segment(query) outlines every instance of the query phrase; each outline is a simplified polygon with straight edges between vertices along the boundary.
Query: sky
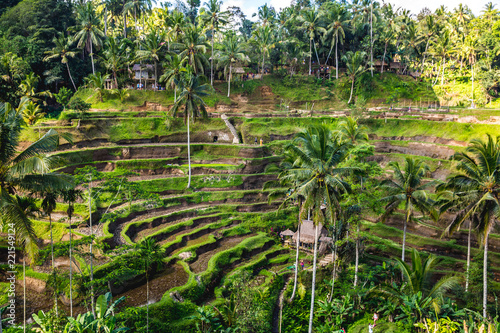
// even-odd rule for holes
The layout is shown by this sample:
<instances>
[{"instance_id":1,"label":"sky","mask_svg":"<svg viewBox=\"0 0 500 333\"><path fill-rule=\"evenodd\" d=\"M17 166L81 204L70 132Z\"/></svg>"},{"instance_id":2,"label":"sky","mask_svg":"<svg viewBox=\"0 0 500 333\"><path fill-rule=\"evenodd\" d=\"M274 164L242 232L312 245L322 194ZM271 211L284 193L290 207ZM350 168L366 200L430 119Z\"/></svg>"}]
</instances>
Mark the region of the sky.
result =
<instances>
[{"instance_id":1,"label":"sky","mask_svg":"<svg viewBox=\"0 0 500 333\"><path fill-rule=\"evenodd\" d=\"M385 2L394 4L395 8L400 7L411 10L412 14L417 14L425 7L427 7L433 11L442 5L445 5L449 10L457 7L459 3L465 4L472 10L475 15L480 15L482 10L486 3L491 2L496 3L496 0L385 0ZM224 9L230 6L236 6L240 7L250 20L252 14L257 12L259 6L263 5L266 3L273 6L276 10L289 6L292 0L224 0L223 5ZM500 10L500 5L496 7Z\"/></svg>"}]
</instances>

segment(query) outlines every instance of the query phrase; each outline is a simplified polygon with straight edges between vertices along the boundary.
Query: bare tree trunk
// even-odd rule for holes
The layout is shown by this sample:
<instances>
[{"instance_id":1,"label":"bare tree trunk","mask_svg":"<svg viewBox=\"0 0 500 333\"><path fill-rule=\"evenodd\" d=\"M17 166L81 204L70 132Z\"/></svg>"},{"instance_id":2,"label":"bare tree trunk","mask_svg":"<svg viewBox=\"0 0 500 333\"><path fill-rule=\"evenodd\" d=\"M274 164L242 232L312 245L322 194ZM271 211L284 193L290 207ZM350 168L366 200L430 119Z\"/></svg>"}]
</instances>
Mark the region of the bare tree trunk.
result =
<instances>
[{"instance_id":1,"label":"bare tree trunk","mask_svg":"<svg viewBox=\"0 0 500 333\"><path fill-rule=\"evenodd\" d=\"M387 41L385 44L383 57L382 59L381 70L381 74L383 73L384 69L385 58L388 44Z\"/></svg>"},{"instance_id":2,"label":"bare tree trunk","mask_svg":"<svg viewBox=\"0 0 500 333\"><path fill-rule=\"evenodd\" d=\"M93 236L92 215L91 205L92 187L92 174L89 183L89 195L88 202L89 216L89 220L90 232L91 240L89 248L90 252L90 278L91 298L91 310L94 316L95 316L94 298L93 275Z\"/></svg>"},{"instance_id":3,"label":"bare tree trunk","mask_svg":"<svg viewBox=\"0 0 500 333\"><path fill-rule=\"evenodd\" d=\"M311 75L312 58L312 40L310 37L310 50L309 55L310 53L309 66L309 75Z\"/></svg>"},{"instance_id":4,"label":"bare tree trunk","mask_svg":"<svg viewBox=\"0 0 500 333\"><path fill-rule=\"evenodd\" d=\"M230 64L229 74L228 81L228 94L227 96L229 99L230 95L230 87L231 83L232 71L232 64Z\"/></svg>"},{"instance_id":5,"label":"bare tree trunk","mask_svg":"<svg viewBox=\"0 0 500 333\"><path fill-rule=\"evenodd\" d=\"M91 40L90 42L90 53L91 57L92 69L93 74L95 74L94 58L93 57L93 44Z\"/></svg>"},{"instance_id":6,"label":"bare tree trunk","mask_svg":"<svg viewBox=\"0 0 500 333\"><path fill-rule=\"evenodd\" d=\"M488 243L489 233L487 233L485 237L484 246L484 256L483 261L484 259L483 266L483 319L486 319L487 315L487 289L488 291L487 282L487 272L488 274L487 268L488 248Z\"/></svg>"},{"instance_id":7,"label":"bare tree trunk","mask_svg":"<svg viewBox=\"0 0 500 333\"><path fill-rule=\"evenodd\" d=\"M52 226L51 215L49 212L49 221L50 231L51 249L52 269L52 275L55 279L55 263L54 259L53 240L53 233ZM57 289L56 287L57 281L54 280L54 304L56 316L57 316L58 312L57 299Z\"/></svg>"},{"instance_id":8,"label":"bare tree trunk","mask_svg":"<svg viewBox=\"0 0 500 333\"><path fill-rule=\"evenodd\" d=\"M262 68L262 73L261 80L263 80L264 75L265 59L265 53L263 52Z\"/></svg>"},{"instance_id":9,"label":"bare tree trunk","mask_svg":"<svg viewBox=\"0 0 500 333\"><path fill-rule=\"evenodd\" d=\"M214 76L213 69L213 62L214 52L213 54L214 48L214 29L212 26L211 50L211 86L213 86L213 74Z\"/></svg>"},{"instance_id":10,"label":"bare tree trunk","mask_svg":"<svg viewBox=\"0 0 500 333\"><path fill-rule=\"evenodd\" d=\"M146 270L147 287L147 332L149 332L149 277L147 272Z\"/></svg>"},{"instance_id":11,"label":"bare tree trunk","mask_svg":"<svg viewBox=\"0 0 500 333\"><path fill-rule=\"evenodd\" d=\"M68 63L66 63L68 73L73 86L76 92L77 89L72 77L72 75L71 75Z\"/></svg>"},{"instance_id":12,"label":"bare tree trunk","mask_svg":"<svg viewBox=\"0 0 500 333\"><path fill-rule=\"evenodd\" d=\"M473 63L471 62L472 81L472 103L471 107L474 108L475 108L474 101L474 74Z\"/></svg>"},{"instance_id":13,"label":"bare tree trunk","mask_svg":"<svg viewBox=\"0 0 500 333\"><path fill-rule=\"evenodd\" d=\"M300 218L301 203L299 199L299 205L298 224L297 235L296 248L295 269L294 280L294 284L292 294L288 302L292 302L295 296L297 286L298 270L299 264L299 260L300 234L301 216Z\"/></svg>"},{"instance_id":14,"label":"bare tree trunk","mask_svg":"<svg viewBox=\"0 0 500 333\"><path fill-rule=\"evenodd\" d=\"M23 333L26 333L26 258L24 253L23 258ZM0 319L0 333L2 332L1 323L1 316Z\"/></svg>"},{"instance_id":15,"label":"bare tree trunk","mask_svg":"<svg viewBox=\"0 0 500 333\"><path fill-rule=\"evenodd\" d=\"M349 104L351 103L352 95L353 97L354 82L354 77L352 80L351 90L350 97L348 103Z\"/></svg>"},{"instance_id":16,"label":"bare tree trunk","mask_svg":"<svg viewBox=\"0 0 500 333\"><path fill-rule=\"evenodd\" d=\"M411 211L407 211L405 220L404 221L403 237L402 248L402 262L405 262L405 248L406 236L407 224L409 220L410 212Z\"/></svg>"},{"instance_id":17,"label":"bare tree trunk","mask_svg":"<svg viewBox=\"0 0 500 333\"><path fill-rule=\"evenodd\" d=\"M357 223L357 232L355 256L355 270L354 285L356 288L358 279L359 263L359 231L360 233L359 220Z\"/></svg>"},{"instance_id":18,"label":"bare tree trunk","mask_svg":"<svg viewBox=\"0 0 500 333\"><path fill-rule=\"evenodd\" d=\"M336 42L335 49L336 65L336 78L338 81L338 55L337 51L338 41L338 33L337 31Z\"/></svg>"},{"instance_id":19,"label":"bare tree trunk","mask_svg":"<svg viewBox=\"0 0 500 333\"><path fill-rule=\"evenodd\" d=\"M315 296L316 273L317 251L318 235L319 227L319 223L315 228L314 252L313 263L313 268L312 285L311 304L310 308L309 325L308 333L312 333L313 327L314 308Z\"/></svg>"},{"instance_id":20,"label":"bare tree trunk","mask_svg":"<svg viewBox=\"0 0 500 333\"><path fill-rule=\"evenodd\" d=\"M104 31L106 37L107 35L107 9L105 4L104 17Z\"/></svg>"},{"instance_id":21,"label":"bare tree trunk","mask_svg":"<svg viewBox=\"0 0 500 333\"><path fill-rule=\"evenodd\" d=\"M187 138L188 156L188 183L187 188L190 188L191 184L191 169L190 150L190 138L189 119L189 112L187 115Z\"/></svg>"},{"instance_id":22,"label":"bare tree trunk","mask_svg":"<svg viewBox=\"0 0 500 333\"><path fill-rule=\"evenodd\" d=\"M373 0L370 3L370 9L371 13L370 20L370 41L371 39L370 45L371 63L371 75L373 78Z\"/></svg>"},{"instance_id":23,"label":"bare tree trunk","mask_svg":"<svg viewBox=\"0 0 500 333\"><path fill-rule=\"evenodd\" d=\"M467 260L466 279L465 292L468 292L469 282L469 276L470 270L469 272L470 264L471 245L471 235L472 221L470 221L468 236L468 243L467 256Z\"/></svg>"}]
</instances>

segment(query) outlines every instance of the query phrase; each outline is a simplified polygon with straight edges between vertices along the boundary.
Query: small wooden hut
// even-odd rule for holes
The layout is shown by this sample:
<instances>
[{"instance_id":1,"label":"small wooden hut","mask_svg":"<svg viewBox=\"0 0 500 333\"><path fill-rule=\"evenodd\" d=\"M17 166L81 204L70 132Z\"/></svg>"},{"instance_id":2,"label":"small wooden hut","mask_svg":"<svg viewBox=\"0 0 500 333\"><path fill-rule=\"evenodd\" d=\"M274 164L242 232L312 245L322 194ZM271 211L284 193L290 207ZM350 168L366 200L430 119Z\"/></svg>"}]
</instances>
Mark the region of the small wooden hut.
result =
<instances>
[{"instance_id":1,"label":"small wooden hut","mask_svg":"<svg viewBox=\"0 0 500 333\"><path fill-rule=\"evenodd\" d=\"M302 220L300 227L300 234L299 245L301 249L312 251L314 250L315 229L316 227L312 220ZM319 227L320 229L318 234L319 240L318 245L319 253L326 251L326 246L323 246L323 244L328 244L325 242L329 239L331 243L331 238L327 236L327 231L320 222ZM294 246L297 241L297 232L295 232L292 237L292 241L291 245Z\"/></svg>"}]
</instances>

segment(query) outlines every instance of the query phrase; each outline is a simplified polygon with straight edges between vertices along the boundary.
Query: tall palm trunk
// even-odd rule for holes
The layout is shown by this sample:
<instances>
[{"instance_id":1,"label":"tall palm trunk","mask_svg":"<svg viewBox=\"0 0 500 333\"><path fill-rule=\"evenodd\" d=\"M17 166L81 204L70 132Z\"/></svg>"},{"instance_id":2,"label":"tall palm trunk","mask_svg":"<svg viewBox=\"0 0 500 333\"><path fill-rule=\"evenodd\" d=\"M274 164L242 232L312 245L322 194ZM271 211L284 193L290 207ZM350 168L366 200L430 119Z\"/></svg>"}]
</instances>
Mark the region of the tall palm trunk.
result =
<instances>
[{"instance_id":1,"label":"tall palm trunk","mask_svg":"<svg viewBox=\"0 0 500 333\"><path fill-rule=\"evenodd\" d=\"M309 66L309 75L311 75L312 59L312 40L310 37L310 50L309 55L310 53Z\"/></svg>"},{"instance_id":2,"label":"tall palm trunk","mask_svg":"<svg viewBox=\"0 0 500 333\"><path fill-rule=\"evenodd\" d=\"M371 63L372 63L371 68L371 75L373 78L373 0L372 0L370 4L370 12L371 10L370 19L370 45Z\"/></svg>"},{"instance_id":3,"label":"tall palm trunk","mask_svg":"<svg viewBox=\"0 0 500 333\"><path fill-rule=\"evenodd\" d=\"M105 6L104 15L104 33L106 37L107 34L107 9Z\"/></svg>"},{"instance_id":4,"label":"tall palm trunk","mask_svg":"<svg viewBox=\"0 0 500 333\"><path fill-rule=\"evenodd\" d=\"M213 54L214 48L214 27L212 27L211 45L211 86L213 86L213 74L214 76L213 69L213 64L214 52Z\"/></svg>"},{"instance_id":5,"label":"tall palm trunk","mask_svg":"<svg viewBox=\"0 0 500 333\"><path fill-rule=\"evenodd\" d=\"M487 272L488 274L487 268L488 248L488 243L489 233L487 233L485 237L484 243L484 247L483 268L483 318L486 319L487 315L487 289L488 291L487 282Z\"/></svg>"},{"instance_id":6,"label":"tall palm trunk","mask_svg":"<svg viewBox=\"0 0 500 333\"><path fill-rule=\"evenodd\" d=\"M72 263L73 265L72 256L72 235L71 218L69 218L69 280L70 288L69 292L70 300L70 316L73 317L73 309L72 290Z\"/></svg>"},{"instance_id":7,"label":"tall palm trunk","mask_svg":"<svg viewBox=\"0 0 500 333\"><path fill-rule=\"evenodd\" d=\"M67 69L70 79L75 90L76 91L77 89L72 77L69 67L69 64L66 62Z\"/></svg>"},{"instance_id":8,"label":"tall palm trunk","mask_svg":"<svg viewBox=\"0 0 500 333\"><path fill-rule=\"evenodd\" d=\"M93 44L91 39L90 41L90 53L91 57L92 69L93 74L95 74L94 58L93 57Z\"/></svg>"},{"instance_id":9,"label":"tall palm trunk","mask_svg":"<svg viewBox=\"0 0 500 333\"><path fill-rule=\"evenodd\" d=\"M352 77L352 81L351 90L350 97L348 103L349 105L351 102L353 94L354 84L355 79L353 78Z\"/></svg>"},{"instance_id":10,"label":"tall palm trunk","mask_svg":"<svg viewBox=\"0 0 500 333\"><path fill-rule=\"evenodd\" d=\"M402 259L401 257L402 262L405 262L405 250L406 236L407 224L409 221L410 216L411 212L410 210L407 210L406 215L406 217L404 221L403 235L402 250ZM408 202L407 205L409 204Z\"/></svg>"},{"instance_id":11,"label":"tall palm trunk","mask_svg":"<svg viewBox=\"0 0 500 333\"><path fill-rule=\"evenodd\" d=\"M230 89L231 85L232 69L232 64L230 64L229 72L228 83L228 93L227 97L230 97Z\"/></svg>"},{"instance_id":12,"label":"tall palm trunk","mask_svg":"<svg viewBox=\"0 0 500 333\"><path fill-rule=\"evenodd\" d=\"M188 156L188 183L187 188L190 188L191 184L191 169L190 150L190 136L189 117L189 112L187 115L187 138Z\"/></svg>"},{"instance_id":13,"label":"tall palm trunk","mask_svg":"<svg viewBox=\"0 0 500 333\"><path fill-rule=\"evenodd\" d=\"M473 64L471 61L471 65L472 79L472 103L471 107L474 108L475 108L474 101L474 75Z\"/></svg>"},{"instance_id":14,"label":"tall palm trunk","mask_svg":"<svg viewBox=\"0 0 500 333\"><path fill-rule=\"evenodd\" d=\"M298 272L299 262L299 257L300 249L299 251L300 243L300 231L301 219L300 217L301 203L299 198L299 204L298 225L297 233L296 250L295 267L294 280L294 284L292 294L288 302L292 302L295 296L296 291L297 287Z\"/></svg>"},{"instance_id":15,"label":"tall palm trunk","mask_svg":"<svg viewBox=\"0 0 500 333\"><path fill-rule=\"evenodd\" d=\"M425 49L423 56L421 68L421 73L423 73L424 66L425 60L425 56L427 52L430 41L430 38L428 38Z\"/></svg>"},{"instance_id":16,"label":"tall palm trunk","mask_svg":"<svg viewBox=\"0 0 500 333\"><path fill-rule=\"evenodd\" d=\"M91 310L94 316L95 316L94 298L93 275L93 236L92 215L91 205L92 187L92 176L91 176L89 184L88 202L89 216L90 234L91 238L90 247L90 277L91 299Z\"/></svg>"},{"instance_id":17,"label":"tall palm trunk","mask_svg":"<svg viewBox=\"0 0 500 333\"><path fill-rule=\"evenodd\" d=\"M262 73L261 80L263 80L264 75L265 59L265 52L263 52L262 68Z\"/></svg>"},{"instance_id":18,"label":"tall palm trunk","mask_svg":"<svg viewBox=\"0 0 500 333\"><path fill-rule=\"evenodd\" d=\"M468 235L468 243L467 256L467 260L466 279L465 292L468 292L469 282L469 273L470 263L471 245L471 237L472 221L470 221Z\"/></svg>"},{"instance_id":19,"label":"tall palm trunk","mask_svg":"<svg viewBox=\"0 0 500 333\"><path fill-rule=\"evenodd\" d=\"M26 257L24 253L23 258L23 333L26 333ZM2 332L1 325L1 317L0 320L0 333Z\"/></svg>"},{"instance_id":20,"label":"tall palm trunk","mask_svg":"<svg viewBox=\"0 0 500 333\"><path fill-rule=\"evenodd\" d=\"M356 240L355 259L355 270L354 285L356 288L358 279L359 263L359 231L360 233L359 220L357 223L357 236Z\"/></svg>"},{"instance_id":21,"label":"tall palm trunk","mask_svg":"<svg viewBox=\"0 0 500 333\"><path fill-rule=\"evenodd\" d=\"M445 84L444 83L445 67L445 58L443 58L442 71L441 81L441 85Z\"/></svg>"},{"instance_id":22,"label":"tall palm trunk","mask_svg":"<svg viewBox=\"0 0 500 333\"><path fill-rule=\"evenodd\" d=\"M126 33L127 27L127 22L126 15L124 12L124 18L123 16L124 24L124 38L127 38L127 31Z\"/></svg>"},{"instance_id":23,"label":"tall palm trunk","mask_svg":"<svg viewBox=\"0 0 500 333\"><path fill-rule=\"evenodd\" d=\"M309 326L308 333L312 333L313 326L314 310L315 295L316 273L317 251L318 238L319 224L317 224L315 228L314 250L313 265L312 287L311 302L310 311L309 322Z\"/></svg>"},{"instance_id":24,"label":"tall palm trunk","mask_svg":"<svg viewBox=\"0 0 500 333\"><path fill-rule=\"evenodd\" d=\"M115 86L115 89L118 89L117 75L116 70L113 70L113 74Z\"/></svg>"},{"instance_id":25,"label":"tall palm trunk","mask_svg":"<svg viewBox=\"0 0 500 333\"><path fill-rule=\"evenodd\" d=\"M338 32L337 32L335 49L336 65L336 78L338 81L338 55L337 51L338 47Z\"/></svg>"},{"instance_id":26,"label":"tall palm trunk","mask_svg":"<svg viewBox=\"0 0 500 333\"><path fill-rule=\"evenodd\" d=\"M52 276L55 277L55 263L54 258L53 239L53 231L52 226L51 215L49 212L49 222L50 234L51 250L52 270ZM57 295L56 282L54 279L54 304L56 316L57 316L58 312L57 299Z\"/></svg>"},{"instance_id":27,"label":"tall palm trunk","mask_svg":"<svg viewBox=\"0 0 500 333\"><path fill-rule=\"evenodd\" d=\"M155 60L155 85L156 89L158 89L157 80L158 75L157 72L157 61L155 58L154 62Z\"/></svg>"},{"instance_id":28,"label":"tall palm trunk","mask_svg":"<svg viewBox=\"0 0 500 333\"><path fill-rule=\"evenodd\" d=\"M149 279L148 272L146 269L147 290L147 332L149 332Z\"/></svg>"},{"instance_id":29,"label":"tall palm trunk","mask_svg":"<svg viewBox=\"0 0 500 333\"><path fill-rule=\"evenodd\" d=\"M384 69L385 58L388 44L388 42L385 43L383 58L382 59L381 70L381 74L383 73Z\"/></svg>"}]
</instances>

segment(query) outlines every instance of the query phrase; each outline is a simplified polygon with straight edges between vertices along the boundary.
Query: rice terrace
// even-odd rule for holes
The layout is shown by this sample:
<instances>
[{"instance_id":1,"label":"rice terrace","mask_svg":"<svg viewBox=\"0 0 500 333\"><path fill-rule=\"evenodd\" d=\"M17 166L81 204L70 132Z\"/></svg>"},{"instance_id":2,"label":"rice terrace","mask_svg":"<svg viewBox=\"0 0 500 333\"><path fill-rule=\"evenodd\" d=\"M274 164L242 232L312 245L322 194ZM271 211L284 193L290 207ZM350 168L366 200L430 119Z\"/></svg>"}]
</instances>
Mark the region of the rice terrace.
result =
<instances>
[{"instance_id":1,"label":"rice terrace","mask_svg":"<svg viewBox=\"0 0 500 333\"><path fill-rule=\"evenodd\" d=\"M275 2L251 1L57 0L3 0L0 9L0 332L83 333L125 332L370 333L491 333L500 331L500 8L493 2L444 4L408 10L396 2L312 0L285 1L279 9Z\"/></svg>"}]
</instances>

